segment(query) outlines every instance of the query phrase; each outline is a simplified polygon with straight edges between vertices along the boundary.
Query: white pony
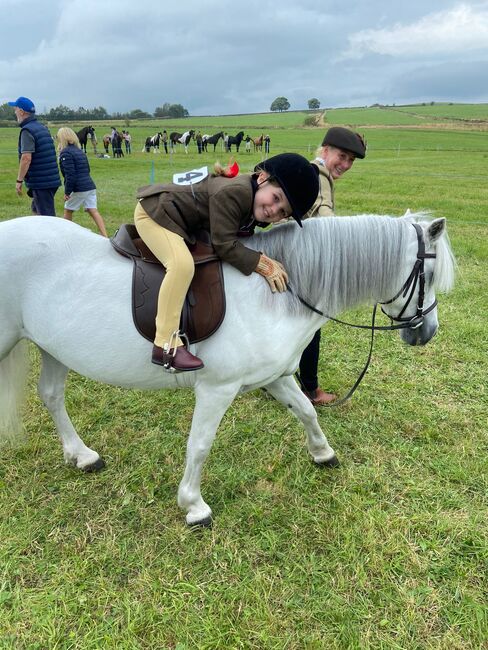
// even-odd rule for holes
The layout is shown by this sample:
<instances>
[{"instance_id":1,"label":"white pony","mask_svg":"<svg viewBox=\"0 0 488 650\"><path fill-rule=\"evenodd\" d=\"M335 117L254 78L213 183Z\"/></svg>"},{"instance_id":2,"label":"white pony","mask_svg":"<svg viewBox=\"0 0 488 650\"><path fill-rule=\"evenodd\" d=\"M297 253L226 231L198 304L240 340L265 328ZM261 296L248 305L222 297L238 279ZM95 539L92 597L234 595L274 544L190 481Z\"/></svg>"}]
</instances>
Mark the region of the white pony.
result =
<instances>
[{"instance_id":1,"label":"white pony","mask_svg":"<svg viewBox=\"0 0 488 650\"><path fill-rule=\"evenodd\" d=\"M178 503L186 512L187 524L209 525L212 511L203 499L200 490L202 468L222 417L237 394L263 387L302 422L306 431L309 452L317 465L334 465L339 463L318 422L316 410L299 389L293 377L302 351L319 327L342 310L362 303L383 302L389 315L396 317L407 302L400 289L416 263L421 239L436 259L425 259L425 314L400 332L403 340L412 345L427 343L436 332L438 325L434 291L450 289L454 278L454 262L445 231L445 220L421 221L418 241L413 219L369 216L305 220L303 229L291 222L251 237L247 245L283 262L289 274L291 291L272 295L266 282L257 273L247 277L224 263L227 304L226 316L219 330L210 338L192 347L192 351L205 361L205 368L192 373L169 374L151 363L151 344L137 333L132 320L130 295L132 263L115 252L108 240L66 220L49 217L24 217L0 223L0 415L4 429L12 425L18 392L19 340L29 339L39 347L43 359L38 393L52 416L63 447L65 461L83 470L97 469L105 465L97 452L87 447L76 432L65 408L64 389L69 368L99 382L144 389L192 387L197 400L187 446L186 468L178 490ZM418 288L412 287L413 298L402 315L408 319L417 314ZM302 300L323 314L311 310Z\"/></svg>"}]
</instances>

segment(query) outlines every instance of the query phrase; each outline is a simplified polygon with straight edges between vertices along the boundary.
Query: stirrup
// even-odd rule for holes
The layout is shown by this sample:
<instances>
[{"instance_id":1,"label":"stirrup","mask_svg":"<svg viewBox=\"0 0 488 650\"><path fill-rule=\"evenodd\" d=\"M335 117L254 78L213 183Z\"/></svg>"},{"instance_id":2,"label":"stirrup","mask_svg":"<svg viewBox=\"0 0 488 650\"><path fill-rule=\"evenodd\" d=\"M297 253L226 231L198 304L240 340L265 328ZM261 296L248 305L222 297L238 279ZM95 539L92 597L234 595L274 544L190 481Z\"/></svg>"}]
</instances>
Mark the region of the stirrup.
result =
<instances>
[{"instance_id":1,"label":"stirrup","mask_svg":"<svg viewBox=\"0 0 488 650\"><path fill-rule=\"evenodd\" d=\"M166 372L173 373L173 374L179 371L172 366L173 360L176 355L178 347L176 344L178 339L179 339L183 342L186 349L188 349L189 345L189 340L186 334L182 333L178 330L175 330L170 336L168 343L164 344L163 349L166 356L167 360L162 366Z\"/></svg>"}]
</instances>

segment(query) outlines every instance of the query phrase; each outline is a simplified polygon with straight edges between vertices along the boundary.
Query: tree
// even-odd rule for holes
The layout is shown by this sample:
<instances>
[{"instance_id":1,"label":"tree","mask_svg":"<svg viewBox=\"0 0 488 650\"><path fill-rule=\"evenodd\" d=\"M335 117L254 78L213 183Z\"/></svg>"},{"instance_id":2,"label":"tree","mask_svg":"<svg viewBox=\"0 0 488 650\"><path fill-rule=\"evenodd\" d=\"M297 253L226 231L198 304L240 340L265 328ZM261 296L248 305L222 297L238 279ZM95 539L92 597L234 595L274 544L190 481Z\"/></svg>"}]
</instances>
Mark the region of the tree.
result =
<instances>
[{"instance_id":1,"label":"tree","mask_svg":"<svg viewBox=\"0 0 488 650\"><path fill-rule=\"evenodd\" d=\"M146 119L151 117L152 116L148 113L140 109L133 109L128 113L127 117L130 119Z\"/></svg>"},{"instance_id":2,"label":"tree","mask_svg":"<svg viewBox=\"0 0 488 650\"><path fill-rule=\"evenodd\" d=\"M188 110L184 108L181 104L171 104L168 111L169 117L174 118L178 118L187 117L190 115L189 114Z\"/></svg>"},{"instance_id":3,"label":"tree","mask_svg":"<svg viewBox=\"0 0 488 650\"><path fill-rule=\"evenodd\" d=\"M290 104L286 97L277 97L272 103L270 107L271 112L272 111L278 111L280 112L288 110L290 108Z\"/></svg>"},{"instance_id":4,"label":"tree","mask_svg":"<svg viewBox=\"0 0 488 650\"><path fill-rule=\"evenodd\" d=\"M320 108L320 101L316 98L312 98L308 100L308 108L311 110L316 110Z\"/></svg>"},{"instance_id":5,"label":"tree","mask_svg":"<svg viewBox=\"0 0 488 650\"><path fill-rule=\"evenodd\" d=\"M154 112L154 117L158 118L162 118L169 117L169 111L170 105L167 101L162 105L164 106L156 107L156 108Z\"/></svg>"},{"instance_id":6,"label":"tree","mask_svg":"<svg viewBox=\"0 0 488 650\"><path fill-rule=\"evenodd\" d=\"M166 117L177 118L188 117L190 112L180 104L170 104L167 102L161 106L156 108L154 112L154 117L159 118L168 118Z\"/></svg>"},{"instance_id":7,"label":"tree","mask_svg":"<svg viewBox=\"0 0 488 650\"><path fill-rule=\"evenodd\" d=\"M56 107L51 109L46 115L47 119L51 120L66 121L71 121L76 119L75 111L72 109L64 105L59 105Z\"/></svg>"},{"instance_id":8,"label":"tree","mask_svg":"<svg viewBox=\"0 0 488 650\"><path fill-rule=\"evenodd\" d=\"M16 119L13 107L8 105L8 103L3 103L5 104L0 105L0 119L2 120L6 120L11 121L15 123Z\"/></svg>"}]
</instances>

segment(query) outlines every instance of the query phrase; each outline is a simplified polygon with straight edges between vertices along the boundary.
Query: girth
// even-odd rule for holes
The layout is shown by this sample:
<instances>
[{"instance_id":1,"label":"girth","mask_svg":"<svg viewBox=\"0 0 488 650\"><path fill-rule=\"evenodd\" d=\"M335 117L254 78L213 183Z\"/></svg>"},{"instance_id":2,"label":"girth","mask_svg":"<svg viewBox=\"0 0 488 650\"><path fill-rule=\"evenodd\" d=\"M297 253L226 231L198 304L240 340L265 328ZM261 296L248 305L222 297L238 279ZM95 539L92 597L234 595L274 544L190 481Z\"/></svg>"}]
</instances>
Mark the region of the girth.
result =
<instances>
[{"instance_id":1,"label":"girth","mask_svg":"<svg viewBox=\"0 0 488 650\"><path fill-rule=\"evenodd\" d=\"M225 313L225 296L221 261L216 255L207 232L199 231L195 245L187 245L194 259L195 273L184 303L180 324L180 331L185 332L191 343L202 341L212 335L222 323ZM159 290L165 274L165 269L142 240L134 224L122 224L110 241L116 252L133 260L132 291L132 313L135 327L142 336L152 342L155 336L155 321Z\"/></svg>"}]
</instances>

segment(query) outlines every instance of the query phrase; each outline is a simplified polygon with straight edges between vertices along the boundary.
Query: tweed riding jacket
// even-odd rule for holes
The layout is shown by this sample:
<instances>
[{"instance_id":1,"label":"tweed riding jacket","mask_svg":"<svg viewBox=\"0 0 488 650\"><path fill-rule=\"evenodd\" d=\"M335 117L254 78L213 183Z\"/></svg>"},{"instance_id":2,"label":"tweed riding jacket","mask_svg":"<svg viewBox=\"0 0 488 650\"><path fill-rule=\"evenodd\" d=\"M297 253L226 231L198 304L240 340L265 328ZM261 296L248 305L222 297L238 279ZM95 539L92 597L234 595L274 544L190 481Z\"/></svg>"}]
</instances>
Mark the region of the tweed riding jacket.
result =
<instances>
[{"instance_id":1,"label":"tweed riding jacket","mask_svg":"<svg viewBox=\"0 0 488 650\"><path fill-rule=\"evenodd\" d=\"M199 182L192 185L163 184L146 186L139 189L137 196L143 208L152 219L163 227L178 234L191 244L195 242L195 233L202 229L210 233L211 240L217 254L221 259L229 263L246 275L250 275L258 265L260 253L245 247L240 239L239 231L243 235L251 235L256 225L253 215L253 203L257 186L253 177L249 173L232 178L217 176L209 176Z\"/></svg>"}]
</instances>

